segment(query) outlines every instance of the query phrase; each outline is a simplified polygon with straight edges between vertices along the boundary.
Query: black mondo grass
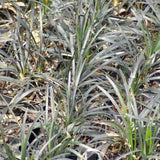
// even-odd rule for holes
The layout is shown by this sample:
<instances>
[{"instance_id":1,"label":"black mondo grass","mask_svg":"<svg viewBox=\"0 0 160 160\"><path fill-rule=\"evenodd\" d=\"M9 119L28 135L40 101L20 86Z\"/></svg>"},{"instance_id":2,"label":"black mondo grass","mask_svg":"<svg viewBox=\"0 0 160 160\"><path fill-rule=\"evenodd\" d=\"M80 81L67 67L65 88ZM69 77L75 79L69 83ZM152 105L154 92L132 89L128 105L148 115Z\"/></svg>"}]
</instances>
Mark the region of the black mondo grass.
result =
<instances>
[{"instance_id":1,"label":"black mondo grass","mask_svg":"<svg viewBox=\"0 0 160 160\"><path fill-rule=\"evenodd\" d=\"M142 1L100 0L50 0L34 1L30 0L26 1L7 1L3 0L0 4L0 159L43 160L91 160L126 159L130 160L147 159L160 159L160 128L160 56L159 11L160 2L156 1L146 0Z\"/></svg>"}]
</instances>

